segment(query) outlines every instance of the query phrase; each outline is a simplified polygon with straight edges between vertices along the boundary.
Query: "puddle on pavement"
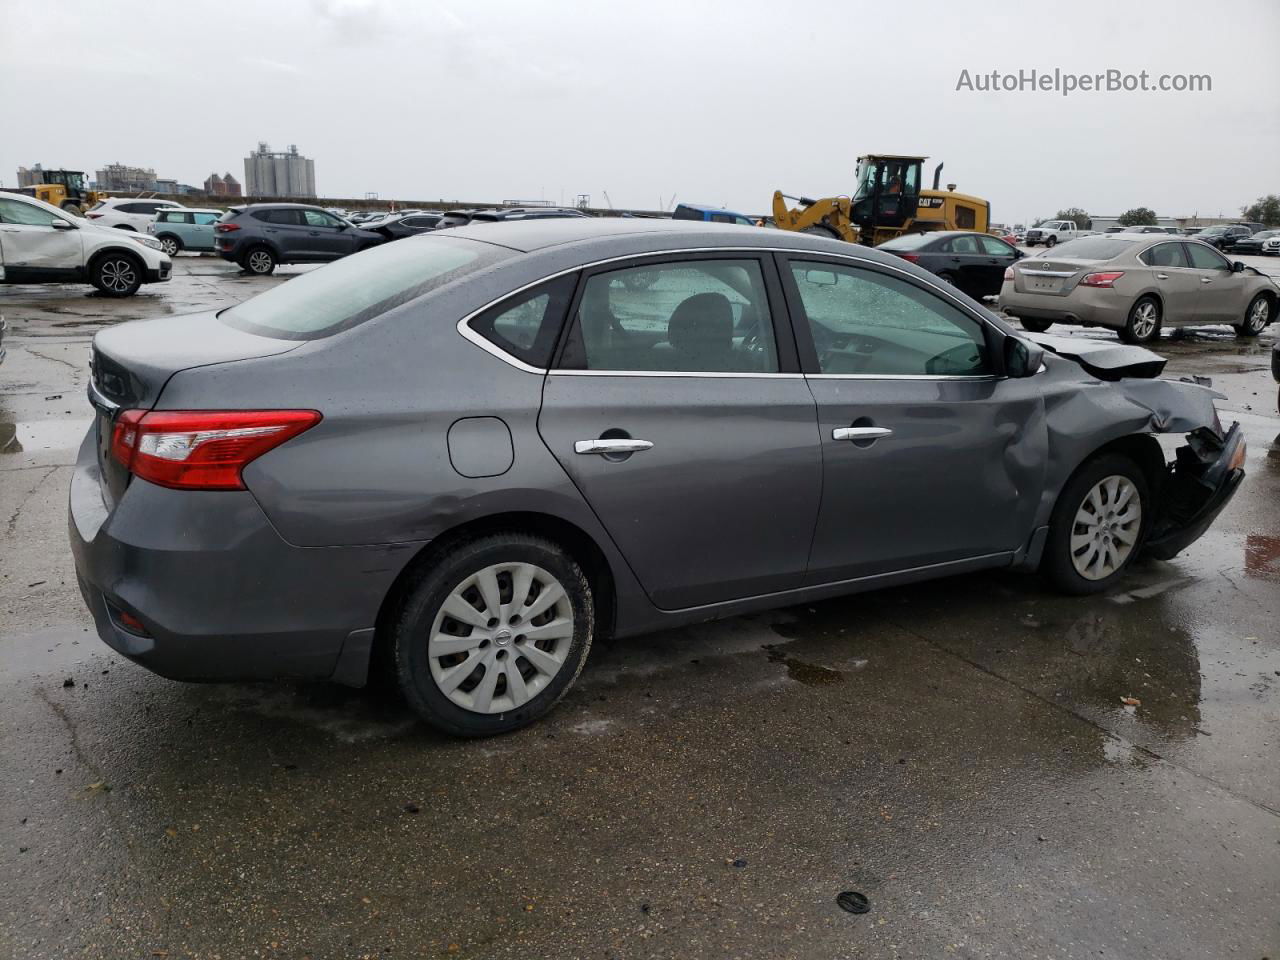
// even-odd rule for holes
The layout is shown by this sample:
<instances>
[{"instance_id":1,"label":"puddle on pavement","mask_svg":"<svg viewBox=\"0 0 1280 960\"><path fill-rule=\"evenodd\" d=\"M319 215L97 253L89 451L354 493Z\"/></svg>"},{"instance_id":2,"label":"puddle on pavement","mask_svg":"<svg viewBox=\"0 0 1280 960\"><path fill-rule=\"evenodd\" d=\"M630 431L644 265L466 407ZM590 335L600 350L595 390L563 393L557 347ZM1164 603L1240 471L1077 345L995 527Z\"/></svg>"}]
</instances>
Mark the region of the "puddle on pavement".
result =
<instances>
[{"instance_id":1,"label":"puddle on pavement","mask_svg":"<svg viewBox=\"0 0 1280 960\"><path fill-rule=\"evenodd\" d=\"M47 450L76 450L83 440L90 422L84 419L50 419L46 420L12 422L0 421L0 455Z\"/></svg>"},{"instance_id":2,"label":"puddle on pavement","mask_svg":"<svg viewBox=\"0 0 1280 960\"><path fill-rule=\"evenodd\" d=\"M805 662L795 657L788 656L776 648L767 647L768 659L772 662L785 664L789 678L807 686L825 686L843 682L846 678L846 672Z\"/></svg>"}]
</instances>

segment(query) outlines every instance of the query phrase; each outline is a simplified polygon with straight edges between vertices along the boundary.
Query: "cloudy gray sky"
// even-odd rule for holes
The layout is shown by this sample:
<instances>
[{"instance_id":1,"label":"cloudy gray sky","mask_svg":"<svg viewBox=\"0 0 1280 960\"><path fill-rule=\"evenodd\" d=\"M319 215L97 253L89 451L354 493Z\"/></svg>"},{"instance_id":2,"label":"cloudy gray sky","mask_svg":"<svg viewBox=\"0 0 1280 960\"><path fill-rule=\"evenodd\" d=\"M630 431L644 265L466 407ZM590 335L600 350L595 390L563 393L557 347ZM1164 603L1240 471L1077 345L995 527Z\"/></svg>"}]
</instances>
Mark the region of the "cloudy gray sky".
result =
<instances>
[{"instance_id":1,"label":"cloudy gray sky","mask_svg":"<svg viewBox=\"0 0 1280 960\"><path fill-rule=\"evenodd\" d=\"M93 171L110 160L156 168L158 174L197 184L213 170L243 175L243 158L259 139L313 156L321 195L486 200L592 197L596 204L652 208L673 196L754 212L765 210L774 189L817 196L851 191L856 156L869 151L925 154L947 163L943 180L990 199L996 221L1020 221L1074 204L1103 215L1146 204L1162 215L1233 213L1263 193L1280 192L1280 5L1275 1L1035 4L665 0L625 3L373 0L37 2L0 0L0 87L7 103L0 131L0 183L14 185L17 166L38 162ZM960 73L1042 71L1210 74L1212 92L1053 93L956 91Z\"/></svg>"}]
</instances>

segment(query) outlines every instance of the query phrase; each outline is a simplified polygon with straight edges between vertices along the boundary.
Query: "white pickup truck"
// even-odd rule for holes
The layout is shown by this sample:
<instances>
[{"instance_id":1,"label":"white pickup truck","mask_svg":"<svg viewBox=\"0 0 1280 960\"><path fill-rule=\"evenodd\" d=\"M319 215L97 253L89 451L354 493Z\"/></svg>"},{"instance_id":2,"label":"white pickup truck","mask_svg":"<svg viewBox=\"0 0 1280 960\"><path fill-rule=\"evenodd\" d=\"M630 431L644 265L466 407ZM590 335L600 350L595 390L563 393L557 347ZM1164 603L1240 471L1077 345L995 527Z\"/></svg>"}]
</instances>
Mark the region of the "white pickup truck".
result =
<instances>
[{"instance_id":1,"label":"white pickup truck","mask_svg":"<svg viewBox=\"0 0 1280 960\"><path fill-rule=\"evenodd\" d=\"M1080 229L1073 220L1049 220L1041 223L1027 231L1024 242L1027 247L1032 247L1042 243L1048 247L1053 247L1058 243L1084 236L1093 235L1096 231Z\"/></svg>"}]
</instances>

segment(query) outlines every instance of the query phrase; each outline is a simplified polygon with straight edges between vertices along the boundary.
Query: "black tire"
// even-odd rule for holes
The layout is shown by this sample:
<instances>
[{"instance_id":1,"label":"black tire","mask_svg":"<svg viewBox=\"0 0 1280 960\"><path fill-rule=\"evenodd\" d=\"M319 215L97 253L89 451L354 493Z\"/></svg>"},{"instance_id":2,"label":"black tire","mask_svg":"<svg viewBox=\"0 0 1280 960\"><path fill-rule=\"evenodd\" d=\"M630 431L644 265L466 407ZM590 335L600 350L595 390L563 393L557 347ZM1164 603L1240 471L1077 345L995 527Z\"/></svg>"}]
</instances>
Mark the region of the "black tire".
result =
<instances>
[{"instance_id":1,"label":"black tire","mask_svg":"<svg viewBox=\"0 0 1280 960\"><path fill-rule=\"evenodd\" d=\"M63 202L61 209L71 215L77 217L83 217L84 214L83 209L77 202L68 200Z\"/></svg>"},{"instance_id":2,"label":"black tire","mask_svg":"<svg viewBox=\"0 0 1280 960\"><path fill-rule=\"evenodd\" d=\"M1250 302L1245 311L1244 317L1241 323L1234 325L1237 336L1251 338L1258 336L1273 319L1272 314L1275 308L1275 302L1264 293L1259 293Z\"/></svg>"},{"instance_id":3,"label":"black tire","mask_svg":"<svg viewBox=\"0 0 1280 960\"><path fill-rule=\"evenodd\" d=\"M1067 594L1084 595L1102 592L1114 584L1141 552L1153 510L1150 489L1143 471L1132 459L1119 454L1104 454L1083 464L1070 479L1059 496L1051 517L1048 537L1040 565L1040 572L1055 588ZM1108 575L1093 579L1084 576L1077 570L1071 548L1071 537L1076 528L1075 520L1087 496L1101 480L1118 476L1127 478L1136 490L1141 509L1141 517L1132 548L1123 561Z\"/></svg>"},{"instance_id":4,"label":"black tire","mask_svg":"<svg viewBox=\"0 0 1280 960\"><path fill-rule=\"evenodd\" d=\"M144 265L139 259L131 254L118 251L109 251L93 261L90 273L91 282L105 297L120 298L134 295L142 284L144 275Z\"/></svg>"},{"instance_id":5,"label":"black tire","mask_svg":"<svg viewBox=\"0 0 1280 960\"><path fill-rule=\"evenodd\" d=\"M1046 247L1051 248L1057 245L1057 237L1052 235L1045 240Z\"/></svg>"},{"instance_id":6,"label":"black tire","mask_svg":"<svg viewBox=\"0 0 1280 960\"><path fill-rule=\"evenodd\" d=\"M1159 338L1162 322L1162 309L1158 300L1151 296L1143 296L1138 299L1131 308L1124 327L1119 330L1119 336L1122 341L1132 344L1141 344L1151 342ZM1154 316L1154 323L1150 322Z\"/></svg>"},{"instance_id":7,"label":"black tire","mask_svg":"<svg viewBox=\"0 0 1280 960\"><path fill-rule=\"evenodd\" d=\"M265 246L255 246L247 251L241 261L242 268L248 273L258 276L268 276L273 272L277 264L276 258L273 252Z\"/></svg>"},{"instance_id":8,"label":"black tire","mask_svg":"<svg viewBox=\"0 0 1280 960\"><path fill-rule=\"evenodd\" d=\"M1038 242L1034 241L1027 240L1029 241L1024 241L1024 245L1029 248L1032 248L1036 246Z\"/></svg>"},{"instance_id":9,"label":"black tire","mask_svg":"<svg viewBox=\"0 0 1280 960\"><path fill-rule=\"evenodd\" d=\"M937 274L939 278L949 285L957 288L957 277L951 272L944 271Z\"/></svg>"},{"instance_id":10,"label":"black tire","mask_svg":"<svg viewBox=\"0 0 1280 960\"><path fill-rule=\"evenodd\" d=\"M179 252L183 249L183 244L180 238L173 234L166 233L158 236L156 238L164 248L164 252L171 257L175 256Z\"/></svg>"},{"instance_id":11,"label":"black tire","mask_svg":"<svg viewBox=\"0 0 1280 960\"><path fill-rule=\"evenodd\" d=\"M536 536L513 532L490 535L458 544L437 561L425 566L407 587L391 629L391 657L398 684L407 702L427 723L444 732L458 737L483 737L509 732L530 724L550 710L572 686L587 659L594 633L594 606L590 584L577 562L556 543ZM436 683L427 641L447 599L468 578L492 565L529 563L551 575L563 589L573 616L572 636L559 639L556 644L567 644L561 666L527 702L503 712L480 713L455 703ZM504 660L504 671L531 664L521 658L518 651L528 646L517 633L513 638L495 640L492 647ZM459 685L459 690L487 666L479 663ZM482 671L470 690L477 691L484 675ZM456 664L445 664L437 657L437 668L443 670ZM505 675L497 681L506 690ZM512 644L498 651L498 643ZM509 576L503 591L511 589ZM456 621L470 632L476 629Z\"/></svg>"},{"instance_id":12,"label":"black tire","mask_svg":"<svg viewBox=\"0 0 1280 960\"><path fill-rule=\"evenodd\" d=\"M1053 321L1044 320L1019 317L1019 324L1026 330L1030 332L1041 333L1047 331L1052 325Z\"/></svg>"}]
</instances>

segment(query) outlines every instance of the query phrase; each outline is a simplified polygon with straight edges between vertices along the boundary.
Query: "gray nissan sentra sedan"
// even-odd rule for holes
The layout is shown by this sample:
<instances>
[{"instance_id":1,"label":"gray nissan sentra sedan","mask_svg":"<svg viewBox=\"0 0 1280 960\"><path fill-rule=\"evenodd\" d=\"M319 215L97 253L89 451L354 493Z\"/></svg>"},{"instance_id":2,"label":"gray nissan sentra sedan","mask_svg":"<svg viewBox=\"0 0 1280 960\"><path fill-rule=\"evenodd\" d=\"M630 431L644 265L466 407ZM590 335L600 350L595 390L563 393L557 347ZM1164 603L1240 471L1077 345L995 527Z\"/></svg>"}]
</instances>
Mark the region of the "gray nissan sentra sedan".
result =
<instances>
[{"instance_id":1,"label":"gray nissan sentra sedan","mask_svg":"<svg viewBox=\"0 0 1280 960\"><path fill-rule=\"evenodd\" d=\"M929 273L894 256L809 235L703 223L581 219L481 225L413 238L346 258L221 312L119 325L96 335L90 395L98 416L80 451L70 492L70 537L82 589L103 640L163 676L191 681L305 677L359 685L384 664L425 720L455 735L496 734L532 722L567 692L597 635L621 636L864 589L989 568L1037 569L1062 590L1083 594L1111 587L1140 552L1167 559L1200 536L1240 484L1245 445L1238 426L1220 427L1209 388L1157 378L1165 361L1141 348L1024 335ZM1170 464L1153 434L1187 435Z\"/></svg>"}]
</instances>

